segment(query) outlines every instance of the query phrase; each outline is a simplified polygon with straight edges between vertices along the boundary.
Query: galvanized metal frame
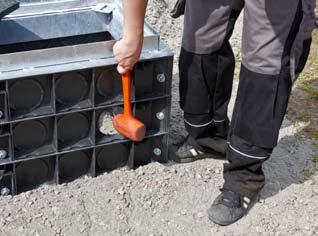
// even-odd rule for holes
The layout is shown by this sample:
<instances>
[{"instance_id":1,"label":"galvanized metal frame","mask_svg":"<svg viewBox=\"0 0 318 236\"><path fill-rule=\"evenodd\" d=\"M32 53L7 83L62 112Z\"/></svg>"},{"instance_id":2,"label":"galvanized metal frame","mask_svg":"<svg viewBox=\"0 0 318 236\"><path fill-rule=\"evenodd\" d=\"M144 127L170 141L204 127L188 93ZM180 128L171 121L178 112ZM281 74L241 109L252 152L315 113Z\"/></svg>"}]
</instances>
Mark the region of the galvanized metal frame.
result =
<instances>
[{"instance_id":1,"label":"galvanized metal frame","mask_svg":"<svg viewBox=\"0 0 318 236\"><path fill-rule=\"evenodd\" d=\"M114 40L69 46L4 54L0 54L0 81L19 77L32 76L39 74L52 73L59 71L67 71L71 64L72 70L75 68L87 68L116 63L113 57L112 48L114 44L122 35L122 10L118 1L111 2L109 6L103 1L71 0L73 1L25 1L27 4L22 4L19 10L8 16L0 23L0 46L9 44L64 37L102 32L109 32ZM172 55L171 51L159 44L159 35L147 24L145 24L144 44L141 59L145 59L151 57L162 57ZM63 22L68 22L75 27L63 24ZM103 5L107 9L103 11ZM25 37L20 37L22 33ZM50 30L45 29L49 26ZM56 24L55 21L60 22Z\"/></svg>"}]
</instances>

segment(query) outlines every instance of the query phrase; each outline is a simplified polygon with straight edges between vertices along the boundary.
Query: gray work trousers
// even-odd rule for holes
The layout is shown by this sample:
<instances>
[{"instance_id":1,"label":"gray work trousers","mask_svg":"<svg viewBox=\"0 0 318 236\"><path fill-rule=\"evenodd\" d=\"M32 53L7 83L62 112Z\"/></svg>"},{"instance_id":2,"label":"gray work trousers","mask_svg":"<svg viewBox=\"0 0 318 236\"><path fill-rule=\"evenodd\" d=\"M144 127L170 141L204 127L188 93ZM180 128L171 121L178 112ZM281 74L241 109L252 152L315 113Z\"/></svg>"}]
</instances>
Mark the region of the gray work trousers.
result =
<instances>
[{"instance_id":1,"label":"gray work trousers","mask_svg":"<svg viewBox=\"0 0 318 236\"><path fill-rule=\"evenodd\" d=\"M244 7L244 13L242 43L242 61L239 88L229 132L227 137L229 144L227 155L228 162L224 167L224 189L229 189L252 198L263 186L265 179L262 169L262 163L269 158L273 149L277 144L279 130L285 114L292 85L304 67L310 50L311 36L315 23L315 0L179 0L173 12L175 17L184 13L184 31L179 65L180 71L180 101L181 107L184 111L185 124L188 132L201 145L207 147L212 143L215 136L223 137L227 135L226 127L228 123L227 108L231 93L235 61L231 47L228 41L232 33L237 18Z\"/></svg>"}]
</instances>

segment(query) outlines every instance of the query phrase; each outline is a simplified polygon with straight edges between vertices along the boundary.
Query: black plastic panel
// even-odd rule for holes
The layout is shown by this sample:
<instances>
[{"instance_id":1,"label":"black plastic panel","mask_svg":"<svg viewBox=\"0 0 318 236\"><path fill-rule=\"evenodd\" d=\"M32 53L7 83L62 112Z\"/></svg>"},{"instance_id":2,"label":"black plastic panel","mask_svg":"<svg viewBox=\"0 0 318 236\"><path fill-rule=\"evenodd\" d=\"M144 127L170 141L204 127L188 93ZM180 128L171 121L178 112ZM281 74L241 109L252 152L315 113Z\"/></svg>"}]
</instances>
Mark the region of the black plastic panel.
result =
<instances>
[{"instance_id":1,"label":"black plastic panel","mask_svg":"<svg viewBox=\"0 0 318 236\"><path fill-rule=\"evenodd\" d=\"M44 183L62 183L71 181L84 175L94 176L126 166L133 168L155 161L166 162L167 160L169 118L170 114L170 97L172 57L140 62L132 73L133 77L132 86L132 105L134 116L146 124L147 131L145 140L139 143L132 142L120 134L113 128L112 121L115 115L123 112L123 101L121 76L117 73L115 65L72 72L43 75L35 77L21 78L0 82L0 192L15 194L31 189ZM161 76L159 81L157 75Z\"/></svg>"}]
</instances>

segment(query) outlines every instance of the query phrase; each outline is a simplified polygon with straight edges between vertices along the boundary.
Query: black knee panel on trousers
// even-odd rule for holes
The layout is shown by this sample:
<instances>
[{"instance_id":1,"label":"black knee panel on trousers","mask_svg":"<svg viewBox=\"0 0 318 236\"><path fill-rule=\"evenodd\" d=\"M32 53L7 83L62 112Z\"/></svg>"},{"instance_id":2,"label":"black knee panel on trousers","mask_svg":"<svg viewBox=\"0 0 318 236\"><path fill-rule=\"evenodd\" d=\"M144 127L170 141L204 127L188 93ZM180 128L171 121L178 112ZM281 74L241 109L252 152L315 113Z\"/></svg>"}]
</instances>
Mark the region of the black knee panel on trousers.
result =
<instances>
[{"instance_id":1,"label":"black knee panel on trousers","mask_svg":"<svg viewBox=\"0 0 318 236\"><path fill-rule=\"evenodd\" d=\"M278 75L268 75L256 73L249 70L242 65L241 70L239 88L231 125L231 135L235 135L242 138L256 146L266 148L272 148L276 146L280 127L282 123L287 107L292 85L288 68Z\"/></svg>"}]
</instances>

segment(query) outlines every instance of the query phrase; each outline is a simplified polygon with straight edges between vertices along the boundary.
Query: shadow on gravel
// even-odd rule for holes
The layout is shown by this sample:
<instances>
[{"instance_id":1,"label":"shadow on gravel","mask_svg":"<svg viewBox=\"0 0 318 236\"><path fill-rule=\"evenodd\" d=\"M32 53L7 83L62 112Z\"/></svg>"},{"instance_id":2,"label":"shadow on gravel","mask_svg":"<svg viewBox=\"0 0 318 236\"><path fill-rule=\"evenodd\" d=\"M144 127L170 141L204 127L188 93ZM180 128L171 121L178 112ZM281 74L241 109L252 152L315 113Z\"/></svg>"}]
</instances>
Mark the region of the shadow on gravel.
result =
<instances>
[{"instance_id":1,"label":"shadow on gravel","mask_svg":"<svg viewBox=\"0 0 318 236\"><path fill-rule=\"evenodd\" d=\"M313 167L312 157L313 158L311 142L307 139L300 139L297 132L296 134L288 135L281 138L270 159L265 163L263 167L266 177L266 182L264 187L260 194L260 199L265 199L275 195L291 185L296 184L301 184L308 180L308 176L306 174L307 170Z\"/></svg>"}]
</instances>

